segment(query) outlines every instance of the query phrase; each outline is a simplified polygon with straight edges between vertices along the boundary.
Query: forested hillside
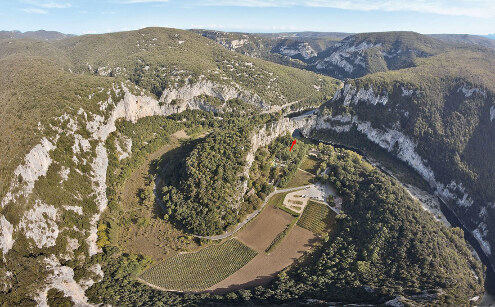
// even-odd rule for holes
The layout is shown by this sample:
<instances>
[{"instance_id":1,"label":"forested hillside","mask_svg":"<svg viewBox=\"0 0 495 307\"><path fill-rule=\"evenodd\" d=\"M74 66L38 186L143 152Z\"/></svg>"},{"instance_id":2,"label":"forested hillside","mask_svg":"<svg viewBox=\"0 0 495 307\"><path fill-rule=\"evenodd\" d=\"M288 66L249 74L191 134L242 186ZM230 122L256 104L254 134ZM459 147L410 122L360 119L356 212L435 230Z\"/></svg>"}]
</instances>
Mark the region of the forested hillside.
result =
<instances>
[{"instance_id":1,"label":"forested hillside","mask_svg":"<svg viewBox=\"0 0 495 307\"><path fill-rule=\"evenodd\" d=\"M325 175L319 175L319 181L332 183L343 198L342 210L336 219L337 226L330 235L315 247L315 251L278 276L272 283L252 289L241 290L222 295L215 295L207 293L182 295L171 292L164 292L147 287L131 279L147 264L145 259L118 253L118 249L109 246L100 257L105 273L104 282L96 284L88 290L91 301L125 306L171 304L179 306L200 304L213 305L238 305L257 304L261 305L317 303L322 304L326 302L391 304L395 301L411 306L436 305L458 306L475 304L470 299L480 295L483 290L483 276L481 263L473 256L462 236L462 230L456 228L450 229L436 220L397 182L366 162L357 153L320 144L318 149L325 164L329 169Z\"/></svg>"},{"instance_id":2,"label":"forested hillside","mask_svg":"<svg viewBox=\"0 0 495 307\"><path fill-rule=\"evenodd\" d=\"M423 35L418 33L401 31L351 34L335 33L317 33L307 32L291 35L291 33L275 35L230 33L216 31L194 30L204 36L214 40L230 50L275 62L308 70L341 79L361 77L367 74L383 71L394 70L416 66L416 58L424 58L453 49L470 46L491 46L483 38L474 36L470 37L439 35Z\"/></svg>"},{"instance_id":3,"label":"forested hillside","mask_svg":"<svg viewBox=\"0 0 495 307\"><path fill-rule=\"evenodd\" d=\"M328 146L312 147L322 160L319 181L333 184L344 200L332 234L309 233L315 243L295 264L282 271L273 281L262 286L221 294L185 294L155 289L136 279L141 271L157 261L213 243L209 239L194 237L224 234L258 208L275 188L291 187L294 174L306 173L305 185L315 176L299 168L312 145L301 140L290 152L294 130L313 131L316 138L331 130L351 138L360 133L414 167L449 204L481 243L492 260L494 204L494 148L495 90L494 55L490 50L462 48L455 50L438 40L409 32L353 35L337 43L345 34L268 35L225 34L227 48L250 55L250 49L286 66L234 52L195 32L164 28L147 28L135 31L44 40L0 36L0 146L0 306L108 305L121 306L154 306L260 304L301 304L310 300L383 303L393 299L412 304L471 305L470 299L483 293L483 278L481 263L473 257L459 229L450 229L438 222L392 178L363 161L358 154ZM307 70L311 69L344 78L379 72L349 81L330 101L343 82ZM306 114L308 108L320 107L316 113Z\"/></svg>"},{"instance_id":4,"label":"forested hillside","mask_svg":"<svg viewBox=\"0 0 495 307\"><path fill-rule=\"evenodd\" d=\"M107 174L108 164L112 163L110 135L116 131L119 118L133 123L146 116L166 116L192 109L204 109L218 113L246 114L258 110L271 111L272 106L298 101L301 107L319 105L338 88L336 80L309 72L246 57L224 49L215 43L192 32L165 28L148 28L143 30L99 35L87 35L46 41L7 37L0 39L0 110L1 121L0 176L0 249L2 253L0 303L8 305L48 304L51 300L71 298L77 304L87 304L86 288L101 278L100 266L91 260L107 242L103 236L112 227L98 222L109 206L120 206L119 199L115 199L115 190L123 182L111 183L112 174ZM172 128L179 128L184 118L177 118L177 125L163 125L166 134L159 130L154 132L165 138ZM154 140L152 145L166 145L166 140ZM135 167L144 160L142 156L130 164ZM136 153L131 142L128 154ZM150 128L161 125L150 121Z\"/></svg>"},{"instance_id":5,"label":"forested hillside","mask_svg":"<svg viewBox=\"0 0 495 307\"><path fill-rule=\"evenodd\" d=\"M339 40L351 34L346 33L320 32L271 33L241 33L194 29L193 31L215 41L226 48L230 50L256 58L260 58L280 64L301 68L308 68L308 60L315 56L320 52L336 44Z\"/></svg>"},{"instance_id":6,"label":"forested hillside","mask_svg":"<svg viewBox=\"0 0 495 307\"><path fill-rule=\"evenodd\" d=\"M198 92L205 91L204 87L223 88L216 96L223 100L239 97L238 92L246 91L250 102L264 106L278 105L304 99L315 101L333 93L335 89L335 81L302 71L236 54L228 51L209 40L189 31L161 28L148 28L137 31L74 37L55 42L54 45L68 54L74 71L108 76L123 77L130 80L140 87L148 90L161 100L188 99L180 96L180 92L186 91L188 85ZM315 93L313 86L317 86L321 89ZM172 89L177 89L178 93L173 92ZM199 84L195 88L192 84Z\"/></svg>"},{"instance_id":7,"label":"forested hillside","mask_svg":"<svg viewBox=\"0 0 495 307\"><path fill-rule=\"evenodd\" d=\"M404 303L422 304L469 305L469 299L482 291L484 283L472 274L482 275L482 267L467 248L460 229L449 229L435 220L396 182L363 160L361 156L347 150L338 149L328 146L320 146L330 170L327 174L320 176L321 180L331 182L344 199L341 212L337 217L338 229L311 259L311 265L301 265L284 275L267 291L262 296L277 300L284 298L318 297L330 301L361 302L366 301L375 302L380 299L402 295Z\"/></svg>"},{"instance_id":8,"label":"forested hillside","mask_svg":"<svg viewBox=\"0 0 495 307\"><path fill-rule=\"evenodd\" d=\"M492 154L495 150L494 113L495 76L491 68L495 64L493 51L472 51L460 50L446 53L418 61L418 67L385 73L380 73L349 81L337 95L321 109L320 122L318 135L323 138L325 129L345 134L351 139L354 133L361 134L408 164L427 181L435 192L444 200L479 241L487 255L493 260L494 231L492 222L495 217L493 206L495 199L493 186L495 161Z\"/></svg>"}]
</instances>

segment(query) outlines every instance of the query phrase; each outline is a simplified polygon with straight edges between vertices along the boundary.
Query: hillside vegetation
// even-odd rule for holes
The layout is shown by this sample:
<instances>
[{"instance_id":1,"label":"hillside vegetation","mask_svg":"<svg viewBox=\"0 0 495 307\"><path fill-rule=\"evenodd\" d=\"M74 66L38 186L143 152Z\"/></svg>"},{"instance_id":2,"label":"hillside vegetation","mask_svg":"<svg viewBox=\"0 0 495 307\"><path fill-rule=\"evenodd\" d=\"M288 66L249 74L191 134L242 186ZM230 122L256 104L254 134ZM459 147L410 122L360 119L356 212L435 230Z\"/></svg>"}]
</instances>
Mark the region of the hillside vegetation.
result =
<instances>
[{"instance_id":1,"label":"hillside vegetation","mask_svg":"<svg viewBox=\"0 0 495 307\"><path fill-rule=\"evenodd\" d=\"M148 90L160 98L166 89L177 88L203 80L228 86L237 86L260 96L267 105L278 105L307 98L313 102L327 95L332 95L336 87L334 80L306 72L236 54L226 50L215 43L192 32L163 28L148 28L137 31L75 37L54 42L55 46L67 52L76 71L111 76L121 76L129 79L139 86ZM321 86L320 91L314 91L314 86Z\"/></svg>"},{"instance_id":2,"label":"hillside vegetation","mask_svg":"<svg viewBox=\"0 0 495 307\"><path fill-rule=\"evenodd\" d=\"M119 253L115 248L107 248L101 257L105 274L104 281L96 284L88 291L92 301L130 306L138 304L151 305L163 304L184 305L196 304L227 305L252 304L271 305L279 303L299 304L307 299L317 298L328 302L361 303L365 302L382 304L400 295L399 301L411 305L473 305L470 299L483 293L483 275L481 263L473 257L462 236L462 230L456 228L450 229L437 221L393 179L367 163L357 154L347 150L336 149L328 145L319 145L322 157L330 168L329 173L318 178L323 182L330 181L337 189L337 193L343 196L342 212L330 221L335 226L313 253L305 257L288 270L280 273L272 284L251 289L240 290L220 296L207 293L180 295L169 292L162 292L145 286L131 279L146 265L144 259ZM181 272L173 272L173 266L165 267L160 264L143 274L143 278L153 278L154 282L163 281L165 286L180 279ZM317 226L318 231L327 231L322 222L328 222L328 213L318 209L311 218L307 216L303 222L309 227ZM199 256L199 253L182 255L168 260L163 264ZM203 253L216 251L221 245L204 249ZM224 270L214 271L215 277ZM162 275L156 273L165 268ZM189 275L189 268L184 270Z\"/></svg>"},{"instance_id":3,"label":"hillside vegetation","mask_svg":"<svg viewBox=\"0 0 495 307\"><path fill-rule=\"evenodd\" d=\"M470 305L469 299L483 292L482 264L473 257L459 229L450 229L435 221L395 180L371 166L355 153L322 146L329 173L318 178L332 183L345 201L330 234L324 224L325 210L315 210L314 220L306 218L305 226L321 233L323 241L268 285L236 291L225 295L172 293L156 290L136 280L155 260L139 248L129 249L121 232L147 230L148 237L158 233L163 242L154 237L153 250L166 245L159 257L212 243L191 234L212 235L230 230L249 213L258 208L274 188L299 184L311 176L293 179L311 146L301 141L289 152L292 136L285 130L303 124L313 125L309 119L295 123L282 116L281 106L294 102L294 111L321 105L340 87L340 81L314 73L253 58L226 49L195 32L161 28L148 28L136 31L73 37L47 41L11 38L0 39L0 143L0 207L0 304L8 306L108 304L118 306L169 306L223 304L300 304L303 300L316 298L329 301L382 303L399 295L419 304ZM413 160L431 167L435 179L452 192L454 207L484 244L492 241L493 192L493 132L493 53L468 49L445 51L443 43L413 32L354 36L334 45L333 38L314 35L315 45L300 43L287 36L278 48L288 54L296 47L304 67L311 61L324 60L310 51L334 48L340 69L352 60L351 76L400 68L349 81L333 100L319 109L316 127L334 128L338 131L370 131L370 127L404 133L388 135L379 143L401 157L408 157L398 142L412 138L408 144L424 158ZM166 287L168 281L185 290L197 289L196 285L185 284L173 264L178 264L189 277L202 268L198 281L208 286L235 271L256 255L253 251L235 240L201 250L220 255L209 267L201 265L202 252L167 258L173 266L143 274ZM223 272L218 268L236 252L243 257ZM123 198L131 193L136 202L123 204ZM129 180L145 174L134 187ZM350 117L370 122L362 127ZM280 205L284 193L272 200ZM155 190L162 201L155 203ZM391 58L382 54L395 51ZM156 225L162 230L148 231Z\"/></svg>"},{"instance_id":4,"label":"hillside vegetation","mask_svg":"<svg viewBox=\"0 0 495 307\"><path fill-rule=\"evenodd\" d=\"M468 229L472 230L488 256L494 259L491 247L495 242L493 224L495 213L491 204L495 201L495 192L493 188L495 159L492 153L495 151L495 131L494 126L495 102L495 74L491 68L495 63L493 51L475 51L459 50L449 52L418 61L418 67L384 73L373 74L359 79L348 81L347 90L341 91L333 102L328 102L322 110L322 118L335 127L349 125L343 130L358 131L408 164L419 173L454 211ZM345 116L335 120L331 119L340 115ZM371 95L363 95L367 90ZM323 129L319 134L324 135Z\"/></svg>"},{"instance_id":5,"label":"hillside vegetation","mask_svg":"<svg viewBox=\"0 0 495 307\"><path fill-rule=\"evenodd\" d=\"M108 207L119 206L115 189L120 188L134 167L138 166L155 147L164 145L169 134L179 128L202 130L201 123L194 126L157 120L145 123L162 140L143 133L144 139L131 139L135 146L129 154L136 155L117 168L107 168L115 157L110 134L117 129L118 119L134 122L143 117L157 115L165 116L191 109L215 109L220 100L219 112L241 115L299 100L307 106L319 105L338 88L336 80L288 67L253 59L231 52L192 32L160 28L149 28L130 32L70 37L49 41L8 37L0 39L0 120L1 136L0 183L1 213L0 217L1 283L0 301L4 304L28 306L58 299L61 291L78 304L86 304L85 289L101 277L92 258L115 237L120 219L108 219L99 224L100 217ZM124 172L120 177L107 174L108 169ZM171 121L194 120L178 116ZM142 147L144 142L150 142L150 146Z\"/></svg>"},{"instance_id":6,"label":"hillside vegetation","mask_svg":"<svg viewBox=\"0 0 495 307\"><path fill-rule=\"evenodd\" d=\"M361 77L367 74L416 66L416 59L428 57L454 49L479 46L490 46L480 37L459 37L435 35L428 36L413 32L401 31L351 34L335 33L317 33L307 32L296 34L289 33L276 35L234 33L203 30L194 30L217 42L228 49L255 57L259 57L267 60L316 72L341 79Z\"/></svg>"},{"instance_id":7,"label":"hillside vegetation","mask_svg":"<svg viewBox=\"0 0 495 307\"><path fill-rule=\"evenodd\" d=\"M326 145L322 147L330 172L320 178L333 184L344 200L340 214L336 216L336 228L322 248L312 256L310 265L301 265L283 275L266 291L255 289L256 296L277 301L289 299L318 297L327 301L362 302L366 301L374 302L378 299L392 298L397 295L410 299L409 303L440 305L470 305L469 299L483 291L483 280L473 275L482 276L482 268L480 262L473 257L462 236L462 230L457 228L451 229L436 221L399 185L395 181L367 163L358 154Z\"/></svg>"}]
</instances>

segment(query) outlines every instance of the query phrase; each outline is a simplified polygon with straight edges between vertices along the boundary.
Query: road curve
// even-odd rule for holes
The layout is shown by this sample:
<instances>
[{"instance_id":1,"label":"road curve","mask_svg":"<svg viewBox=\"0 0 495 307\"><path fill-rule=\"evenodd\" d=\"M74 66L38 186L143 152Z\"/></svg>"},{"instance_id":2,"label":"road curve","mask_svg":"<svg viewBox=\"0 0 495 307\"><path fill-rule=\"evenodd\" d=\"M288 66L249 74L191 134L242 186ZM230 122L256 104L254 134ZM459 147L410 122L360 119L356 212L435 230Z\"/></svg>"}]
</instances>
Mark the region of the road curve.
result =
<instances>
[{"instance_id":1,"label":"road curve","mask_svg":"<svg viewBox=\"0 0 495 307\"><path fill-rule=\"evenodd\" d=\"M260 213L270 199L272 197L277 194L288 192L296 191L297 190L306 189L312 186L313 184L302 186L292 188L280 189L275 190L266 197L261 207L246 217L246 219L237 225L235 229L229 232L220 235L208 236L203 236L192 234L194 237L212 240L221 240L230 237L238 231L246 224ZM156 188L154 190L155 198L158 203L164 212L166 212L166 208L164 203L158 196ZM159 176L155 182L155 188L158 184Z\"/></svg>"}]
</instances>

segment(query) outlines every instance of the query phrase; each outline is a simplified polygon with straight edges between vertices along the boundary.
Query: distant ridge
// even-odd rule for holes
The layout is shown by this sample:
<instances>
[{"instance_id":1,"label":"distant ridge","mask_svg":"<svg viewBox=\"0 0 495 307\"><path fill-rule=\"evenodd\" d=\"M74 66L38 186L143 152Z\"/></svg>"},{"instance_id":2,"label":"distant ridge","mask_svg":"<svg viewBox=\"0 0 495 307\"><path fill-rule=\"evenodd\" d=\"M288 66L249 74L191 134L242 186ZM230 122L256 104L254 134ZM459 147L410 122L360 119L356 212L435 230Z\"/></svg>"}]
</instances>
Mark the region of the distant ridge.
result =
<instances>
[{"instance_id":1,"label":"distant ridge","mask_svg":"<svg viewBox=\"0 0 495 307\"><path fill-rule=\"evenodd\" d=\"M0 31L0 39L4 39L13 38L17 39L20 38L27 38L41 40L57 40L76 35L70 34L65 34L60 32L54 31L50 31L42 30L22 32L15 30L13 31Z\"/></svg>"},{"instance_id":2,"label":"distant ridge","mask_svg":"<svg viewBox=\"0 0 495 307\"><path fill-rule=\"evenodd\" d=\"M429 36L440 40L449 43L460 44L475 45L487 47L491 48L495 48L495 35L490 35L484 36L464 34L432 34L427 36Z\"/></svg>"}]
</instances>

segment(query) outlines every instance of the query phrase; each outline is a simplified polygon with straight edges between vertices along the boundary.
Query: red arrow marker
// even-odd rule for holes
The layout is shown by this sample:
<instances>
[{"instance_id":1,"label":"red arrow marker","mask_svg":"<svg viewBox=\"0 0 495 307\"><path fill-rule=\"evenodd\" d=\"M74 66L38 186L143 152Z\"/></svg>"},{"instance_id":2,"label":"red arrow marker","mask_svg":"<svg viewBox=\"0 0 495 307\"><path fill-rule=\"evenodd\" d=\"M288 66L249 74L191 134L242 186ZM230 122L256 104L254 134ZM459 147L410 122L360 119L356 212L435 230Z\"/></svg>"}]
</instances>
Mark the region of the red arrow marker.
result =
<instances>
[{"instance_id":1,"label":"red arrow marker","mask_svg":"<svg viewBox=\"0 0 495 307\"><path fill-rule=\"evenodd\" d=\"M291 147L290 147L289 151L291 151L293 147L296 143L296 141L295 139L292 143Z\"/></svg>"}]
</instances>

